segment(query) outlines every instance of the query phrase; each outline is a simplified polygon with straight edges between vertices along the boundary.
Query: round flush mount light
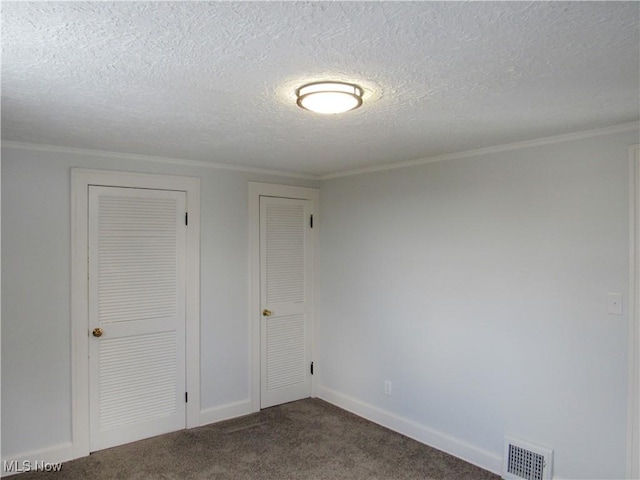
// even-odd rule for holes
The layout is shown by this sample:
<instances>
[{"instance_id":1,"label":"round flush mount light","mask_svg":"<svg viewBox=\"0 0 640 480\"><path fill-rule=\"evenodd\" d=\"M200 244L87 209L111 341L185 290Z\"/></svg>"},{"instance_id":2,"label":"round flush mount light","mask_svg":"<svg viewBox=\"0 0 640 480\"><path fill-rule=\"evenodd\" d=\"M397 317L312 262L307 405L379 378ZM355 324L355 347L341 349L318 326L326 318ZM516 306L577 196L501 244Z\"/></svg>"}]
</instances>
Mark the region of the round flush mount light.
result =
<instances>
[{"instance_id":1,"label":"round flush mount light","mask_svg":"<svg viewBox=\"0 0 640 480\"><path fill-rule=\"evenodd\" d=\"M304 109L323 114L336 114L345 112L356 109L362 105L363 89L357 85L341 82L317 82L305 85L296 90L297 101L297 105Z\"/></svg>"}]
</instances>

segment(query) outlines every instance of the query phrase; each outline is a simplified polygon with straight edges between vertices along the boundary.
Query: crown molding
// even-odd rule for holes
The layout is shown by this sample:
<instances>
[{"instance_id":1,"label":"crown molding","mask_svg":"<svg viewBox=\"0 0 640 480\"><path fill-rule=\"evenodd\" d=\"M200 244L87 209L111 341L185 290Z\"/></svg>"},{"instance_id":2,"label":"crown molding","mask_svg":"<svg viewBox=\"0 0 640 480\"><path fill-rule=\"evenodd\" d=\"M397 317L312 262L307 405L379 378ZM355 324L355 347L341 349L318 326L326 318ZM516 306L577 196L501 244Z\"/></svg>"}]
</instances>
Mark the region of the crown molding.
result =
<instances>
[{"instance_id":1,"label":"crown molding","mask_svg":"<svg viewBox=\"0 0 640 480\"><path fill-rule=\"evenodd\" d=\"M640 132L640 122L631 122L602 128L573 133L541 138L532 140L494 146L435 156L399 162L382 164L376 166L342 171L321 175L318 178L322 180L382 171L413 166L450 160L459 159L482 155L554 144L612 134L636 130Z\"/></svg>"},{"instance_id":2,"label":"crown molding","mask_svg":"<svg viewBox=\"0 0 640 480\"><path fill-rule=\"evenodd\" d=\"M22 150L91 156L140 161L204 168L222 169L240 172L271 175L312 180L317 180L320 178L315 175L252 167L235 165L223 163L183 159L139 154L123 153L107 151L58 146L42 144L35 144L2 140L2 147L17 149Z\"/></svg>"},{"instance_id":3,"label":"crown molding","mask_svg":"<svg viewBox=\"0 0 640 480\"><path fill-rule=\"evenodd\" d=\"M194 167L221 169L240 172L279 176L311 180L322 180L382 171L450 160L459 159L482 155L554 144L635 130L640 132L640 122L631 122L613 126L513 143L481 148L405 161L385 164L317 175L236 165L223 163L192 160L136 154L121 153L115 152L40 144L35 144L10 141L2 141L3 147L25 150L94 156L161 163Z\"/></svg>"}]
</instances>

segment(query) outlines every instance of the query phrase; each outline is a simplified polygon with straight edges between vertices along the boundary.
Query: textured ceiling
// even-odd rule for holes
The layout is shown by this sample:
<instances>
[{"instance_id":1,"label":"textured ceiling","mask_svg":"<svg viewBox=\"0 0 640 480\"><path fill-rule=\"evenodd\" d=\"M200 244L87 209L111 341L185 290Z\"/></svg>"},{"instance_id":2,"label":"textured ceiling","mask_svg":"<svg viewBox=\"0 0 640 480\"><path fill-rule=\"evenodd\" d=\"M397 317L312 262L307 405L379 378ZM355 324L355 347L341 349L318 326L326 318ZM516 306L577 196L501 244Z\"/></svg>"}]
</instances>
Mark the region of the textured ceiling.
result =
<instances>
[{"instance_id":1,"label":"textured ceiling","mask_svg":"<svg viewBox=\"0 0 640 480\"><path fill-rule=\"evenodd\" d=\"M639 120L640 65L639 2L394 2L2 2L2 140L215 162L320 175L339 171L403 161L614 125ZM319 116L296 107L293 91L304 82L331 79L360 83L367 91L364 107L340 116Z\"/></svg>"}]
</instances>

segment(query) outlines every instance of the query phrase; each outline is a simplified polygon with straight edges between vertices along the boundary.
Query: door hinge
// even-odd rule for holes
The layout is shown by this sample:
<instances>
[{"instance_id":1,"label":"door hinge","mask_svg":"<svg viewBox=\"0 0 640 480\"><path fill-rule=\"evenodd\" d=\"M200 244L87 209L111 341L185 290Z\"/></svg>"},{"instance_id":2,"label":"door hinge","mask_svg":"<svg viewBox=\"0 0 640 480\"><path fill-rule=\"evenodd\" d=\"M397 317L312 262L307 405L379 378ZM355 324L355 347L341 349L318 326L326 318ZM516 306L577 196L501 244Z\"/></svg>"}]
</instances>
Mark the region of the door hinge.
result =
<instances>
[{"instance_id":1,"label":"door hinge","mask_svg":"<svg viewBox=\"0 0 640 480\"><path fill-rule=\"evenodd\" d=\"M313 228L313 215L310 215L310 228Z\"/></svg>"},{"instance_id":2,"label":"door hinge","mask_svg":"<svg viewBox=\"0 0 640 480\"><path fill-rule=\"evenodd\" d=\"M314 373L314 362L311 362L310 368L310 372L312 376Z\"/></svg>"},{"instance_id":3,"label":"door hinge","mask_svg":"<svg viewBox=\"0 0 640 480\"><path fill-rule=\"evenodd\" d=\"M185 212L185 225L188 225L188 212Z\"/></svg>"},{"instance_id":4,"label":"door hinge","mask_svg":"<svg viewBox=\"0 0 640 480\"><path fill-rule=\"evenodd\" d=\"M185 403L188 403L188 392L185 392Z\"/></svg>"}]
</instances>

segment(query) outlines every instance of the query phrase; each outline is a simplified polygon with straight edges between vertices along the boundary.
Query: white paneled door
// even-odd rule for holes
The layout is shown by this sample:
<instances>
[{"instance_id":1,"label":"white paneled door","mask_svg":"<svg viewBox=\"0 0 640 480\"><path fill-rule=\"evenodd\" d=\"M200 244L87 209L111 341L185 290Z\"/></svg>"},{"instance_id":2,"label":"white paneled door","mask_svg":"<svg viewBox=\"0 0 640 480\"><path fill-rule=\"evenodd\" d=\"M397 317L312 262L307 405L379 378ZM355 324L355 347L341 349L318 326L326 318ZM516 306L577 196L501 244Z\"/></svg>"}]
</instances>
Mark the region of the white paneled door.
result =
<instances>
[{"instance_id":1,"label":"white paneled door","mask_svg":"<svg viewBox=\"0 0 640 480\"><path fill-rule=\"evenodd\" d=\"M94 451L168 432L185 428L185 315L186 193L174 191L89 186L89 254L89 333L90 449Z\"/></svg>"},{"instance_id":2,"label":"white paneled door","mask_svg":"<svg viewBox=\"0 0 640 480\"><path fill-rule=\"evenodd\" d=\"M310 371L311 363L310 332L311 301L312 245L310 232L313 201L308 200L266 197L260 197L260 286L262 321L261 326L261 408L309 397L311 393L311 380Z\"/></svg>"}]
</instances>

